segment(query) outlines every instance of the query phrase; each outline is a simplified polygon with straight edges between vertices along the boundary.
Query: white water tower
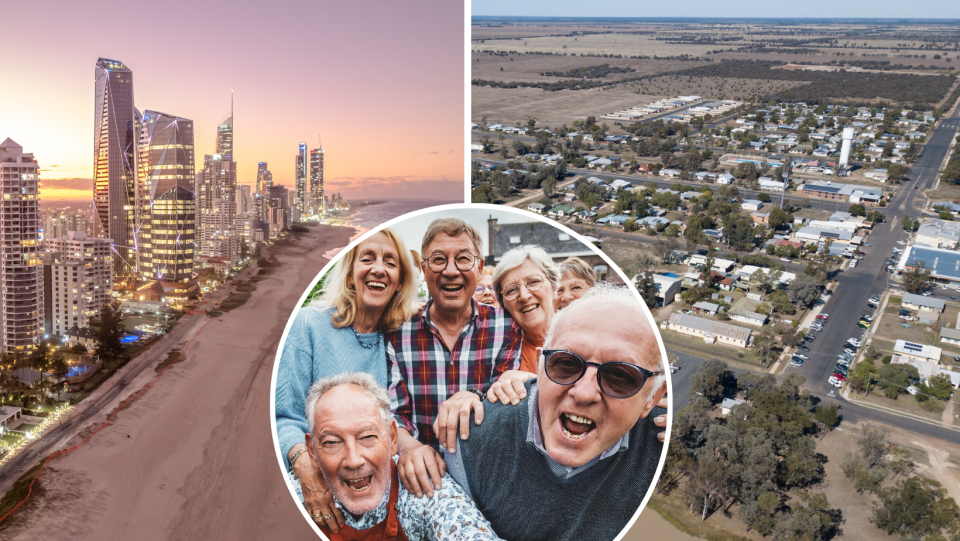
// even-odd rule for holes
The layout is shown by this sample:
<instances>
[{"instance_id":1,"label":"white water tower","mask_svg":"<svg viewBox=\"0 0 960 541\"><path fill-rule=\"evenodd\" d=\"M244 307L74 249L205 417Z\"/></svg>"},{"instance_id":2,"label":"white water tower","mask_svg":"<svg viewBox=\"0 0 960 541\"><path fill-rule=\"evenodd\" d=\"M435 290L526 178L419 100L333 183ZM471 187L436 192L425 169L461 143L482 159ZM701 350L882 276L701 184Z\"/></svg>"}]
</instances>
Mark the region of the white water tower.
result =
<instances>
[{"instance_id":1,"label":"white water tower","mask_svg":"<svg viewBox=\"0 0 960 541\"><path fill-rule=\"evenodd\" d=\"M845 168L848 166L850 150L851 145L854 133L853 127L845 127L842 132L842 143L840 160L839 164L841 168Z\"/></svg>"}]
</instances>

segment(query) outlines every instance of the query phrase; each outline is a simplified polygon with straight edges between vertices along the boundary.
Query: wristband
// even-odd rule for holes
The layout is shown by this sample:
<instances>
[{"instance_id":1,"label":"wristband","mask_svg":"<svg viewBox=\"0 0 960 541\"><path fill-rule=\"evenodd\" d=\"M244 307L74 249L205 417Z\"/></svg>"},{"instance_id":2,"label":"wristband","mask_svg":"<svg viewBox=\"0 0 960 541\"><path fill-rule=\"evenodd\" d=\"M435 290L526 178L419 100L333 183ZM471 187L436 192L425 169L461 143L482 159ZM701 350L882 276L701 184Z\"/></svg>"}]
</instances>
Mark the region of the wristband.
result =
<instances>
[{"instance_id":1,"label":"wristband","mask_svg":"<svg viewBox=\"0 0 960 541\"><path fill-rule=\"evenodd\" d=\"M477 389L468 389L468 392L470 392L476 395L482 403L485 399L485 394L481 391Z\"/></svg>"},{"instance_id":2,"label":"wristband","mask_svg":"<svg viewBox=\"0 0 960 541\"><path fill-rule=\"evenodd\" d=\"M297 451L290 460L290 469L292 473L296 474L294 470L294 466L296 461L299 457L302 454L307 451L307 450L306 446Z\"/></svg>"}]
</instances>

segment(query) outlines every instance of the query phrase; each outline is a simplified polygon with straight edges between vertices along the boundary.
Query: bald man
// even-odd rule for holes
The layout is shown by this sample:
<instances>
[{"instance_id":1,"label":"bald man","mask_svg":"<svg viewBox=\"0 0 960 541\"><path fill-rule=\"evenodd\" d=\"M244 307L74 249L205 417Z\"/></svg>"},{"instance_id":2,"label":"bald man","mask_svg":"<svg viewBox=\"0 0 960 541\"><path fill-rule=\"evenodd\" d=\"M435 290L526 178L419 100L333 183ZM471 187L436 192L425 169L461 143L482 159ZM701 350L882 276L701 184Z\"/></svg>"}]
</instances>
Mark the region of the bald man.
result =
<instances>
[{"instance_id":1,"label":"bald man","mask_svg":"<svg viewBox=\"0 0 960 541\"><path fill-rule=\"evenodd\" d=\"M472 426L467 440L457 440L456 452L445 454L449 473L473 498L477 506L500 536L507 539L541 540L614 539L629 522L652 484L663 448L653 418L662 411L655 407L667 389L660 351L653 328L633 294L626 289L603 285L595 288L554 316L540 356L537 376L525 381L525 397L516 405L502 400L485 406L481 424Z\"/></svg>"}]
</instances>

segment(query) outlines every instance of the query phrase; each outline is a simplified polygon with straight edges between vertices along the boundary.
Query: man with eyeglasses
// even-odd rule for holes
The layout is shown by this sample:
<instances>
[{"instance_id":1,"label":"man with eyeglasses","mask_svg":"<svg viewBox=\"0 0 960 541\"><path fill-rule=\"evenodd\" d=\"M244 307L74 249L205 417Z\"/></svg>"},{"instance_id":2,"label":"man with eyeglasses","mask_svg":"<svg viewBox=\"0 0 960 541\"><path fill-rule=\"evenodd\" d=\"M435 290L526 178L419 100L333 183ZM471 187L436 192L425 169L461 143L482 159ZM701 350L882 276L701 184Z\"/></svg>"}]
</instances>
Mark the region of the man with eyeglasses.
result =
<instances>
[{"instance_id":1,"label":"man with eyeglasses","mask_svg":"<svg viewBox=\"0 0 960 541\"><path fill-rule=\"evenodd\" d=\"M537 377L524 382L526 397L516 405L504 400L486 405L482 424L471 427L469 438L457 440L456 453L446 453L447 470L468 493L499 535L507 539L541 540L614 539L633 517L654 480L663 449L653 417L666 411L654 407L666 392L666 380L655 332L631 291L601 284L560 312L553 318L540 358Z\"/></svg>"},{"instance_id":2,"label":"man with eyeglasses","mask_svg":"<svg viewBox=\"0 0 960 541\"><path fill-rule=\"evenodd\" d=\"M422 268L431 299L417 315L387 336L386 347L391 408L400 428L398 474L405 487L419 497L425 494L430 497L441 488L441 479L446 471L433 425L438 415L446 415L447 410L471 411L482 402L478 399L504 372L520 368L521 330L504 310L476 302L473 298L483 267L481 252L482 241L478 231L458 218L435 219L424 235L421 251Z\"/></svg>"}]
</instances>

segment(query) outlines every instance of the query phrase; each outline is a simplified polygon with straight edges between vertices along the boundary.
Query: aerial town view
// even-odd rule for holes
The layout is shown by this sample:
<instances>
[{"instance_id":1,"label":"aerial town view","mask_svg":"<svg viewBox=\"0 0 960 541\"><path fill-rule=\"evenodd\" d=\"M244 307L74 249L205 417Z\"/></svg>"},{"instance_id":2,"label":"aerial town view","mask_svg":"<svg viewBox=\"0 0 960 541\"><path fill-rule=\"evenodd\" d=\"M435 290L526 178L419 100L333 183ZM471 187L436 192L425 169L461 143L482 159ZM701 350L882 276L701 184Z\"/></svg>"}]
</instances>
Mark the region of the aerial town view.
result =
<instances>
[{"instance_id":1,"label":"aerial town view","mask_svg":"<svg viewBox=\"0 0 960 541\"><path fill-rule=\"evenodd\" d=\"M556 7L566 16L506 16L521 11L493 1L474 5L471 29L471 201L509 205L545 215L587 236L627 272L652 311L670 358L675 412L668 457L654 497L626 539L649 535L688 539L956 539L960 534L960 281L960 154L957 149L960 114L960 28L956 20L644 19L590 16L565 3Z\"/></svg>"},{"instance_id":2,"label":"aerial town view","mask_svg":"<svg viewBox=\"0 0 960 541\"><path fill-rule=\"evenodd\" d=\"M285 14L247 13L223 3L190 8L207 33L152 8L130 6L129 20L150 20L163 30L166 46L90 32L104 14L94 10L70 12L71 5L42 16L57 46L31 46L29 24L3 31L0 44L16 48L22 61L47 67L30 85L5 85L0 92L1 258L0 339L0 539L35 539L55 534L68 539L265 539L313 535L288 494L271 445L268 386L277 346L287 321L305 289L334 255L371 227L412 210L447 202L463 202L463 84L459 48L463 41L463 6L430 5L362 17L379 36L370 40L371 49L327 59L324 52L353 31L346 25L317 24L319 7L300 5L306 18L291 23ZM392 115L419 117L413 140L399 142L355 128L385 117L363 108L378 98L375 88L361 97L303 66L321 60L366 88L374 88L380 74L352 72L352 66L386 61L398 70L412 51L431 64L416 75L397 75L408 90L390 92ZM228 19L234 28L256 24L256 41L231 45L235 58L225 58L220 27ZM273 67L291 75L281 85L248 66L256 55L270 56ZM215 59L218 69L185 77L177 57ZM3 21L35 19L38 8L21 4L6 10ZM436 26L441 19L459 24L422 40L418 25ZM355 19L356 8L343 6L323 12L330 20ZM422 114L412 96L431 99L431 112ZM383 146L378 160L364 160L372 144ZM450 142L423 142L421 130ZM396 53L385 54L386 42L402 44ZM431 80L429 89L416 81L421 75Z\"/></svg>"}]
</instances>

